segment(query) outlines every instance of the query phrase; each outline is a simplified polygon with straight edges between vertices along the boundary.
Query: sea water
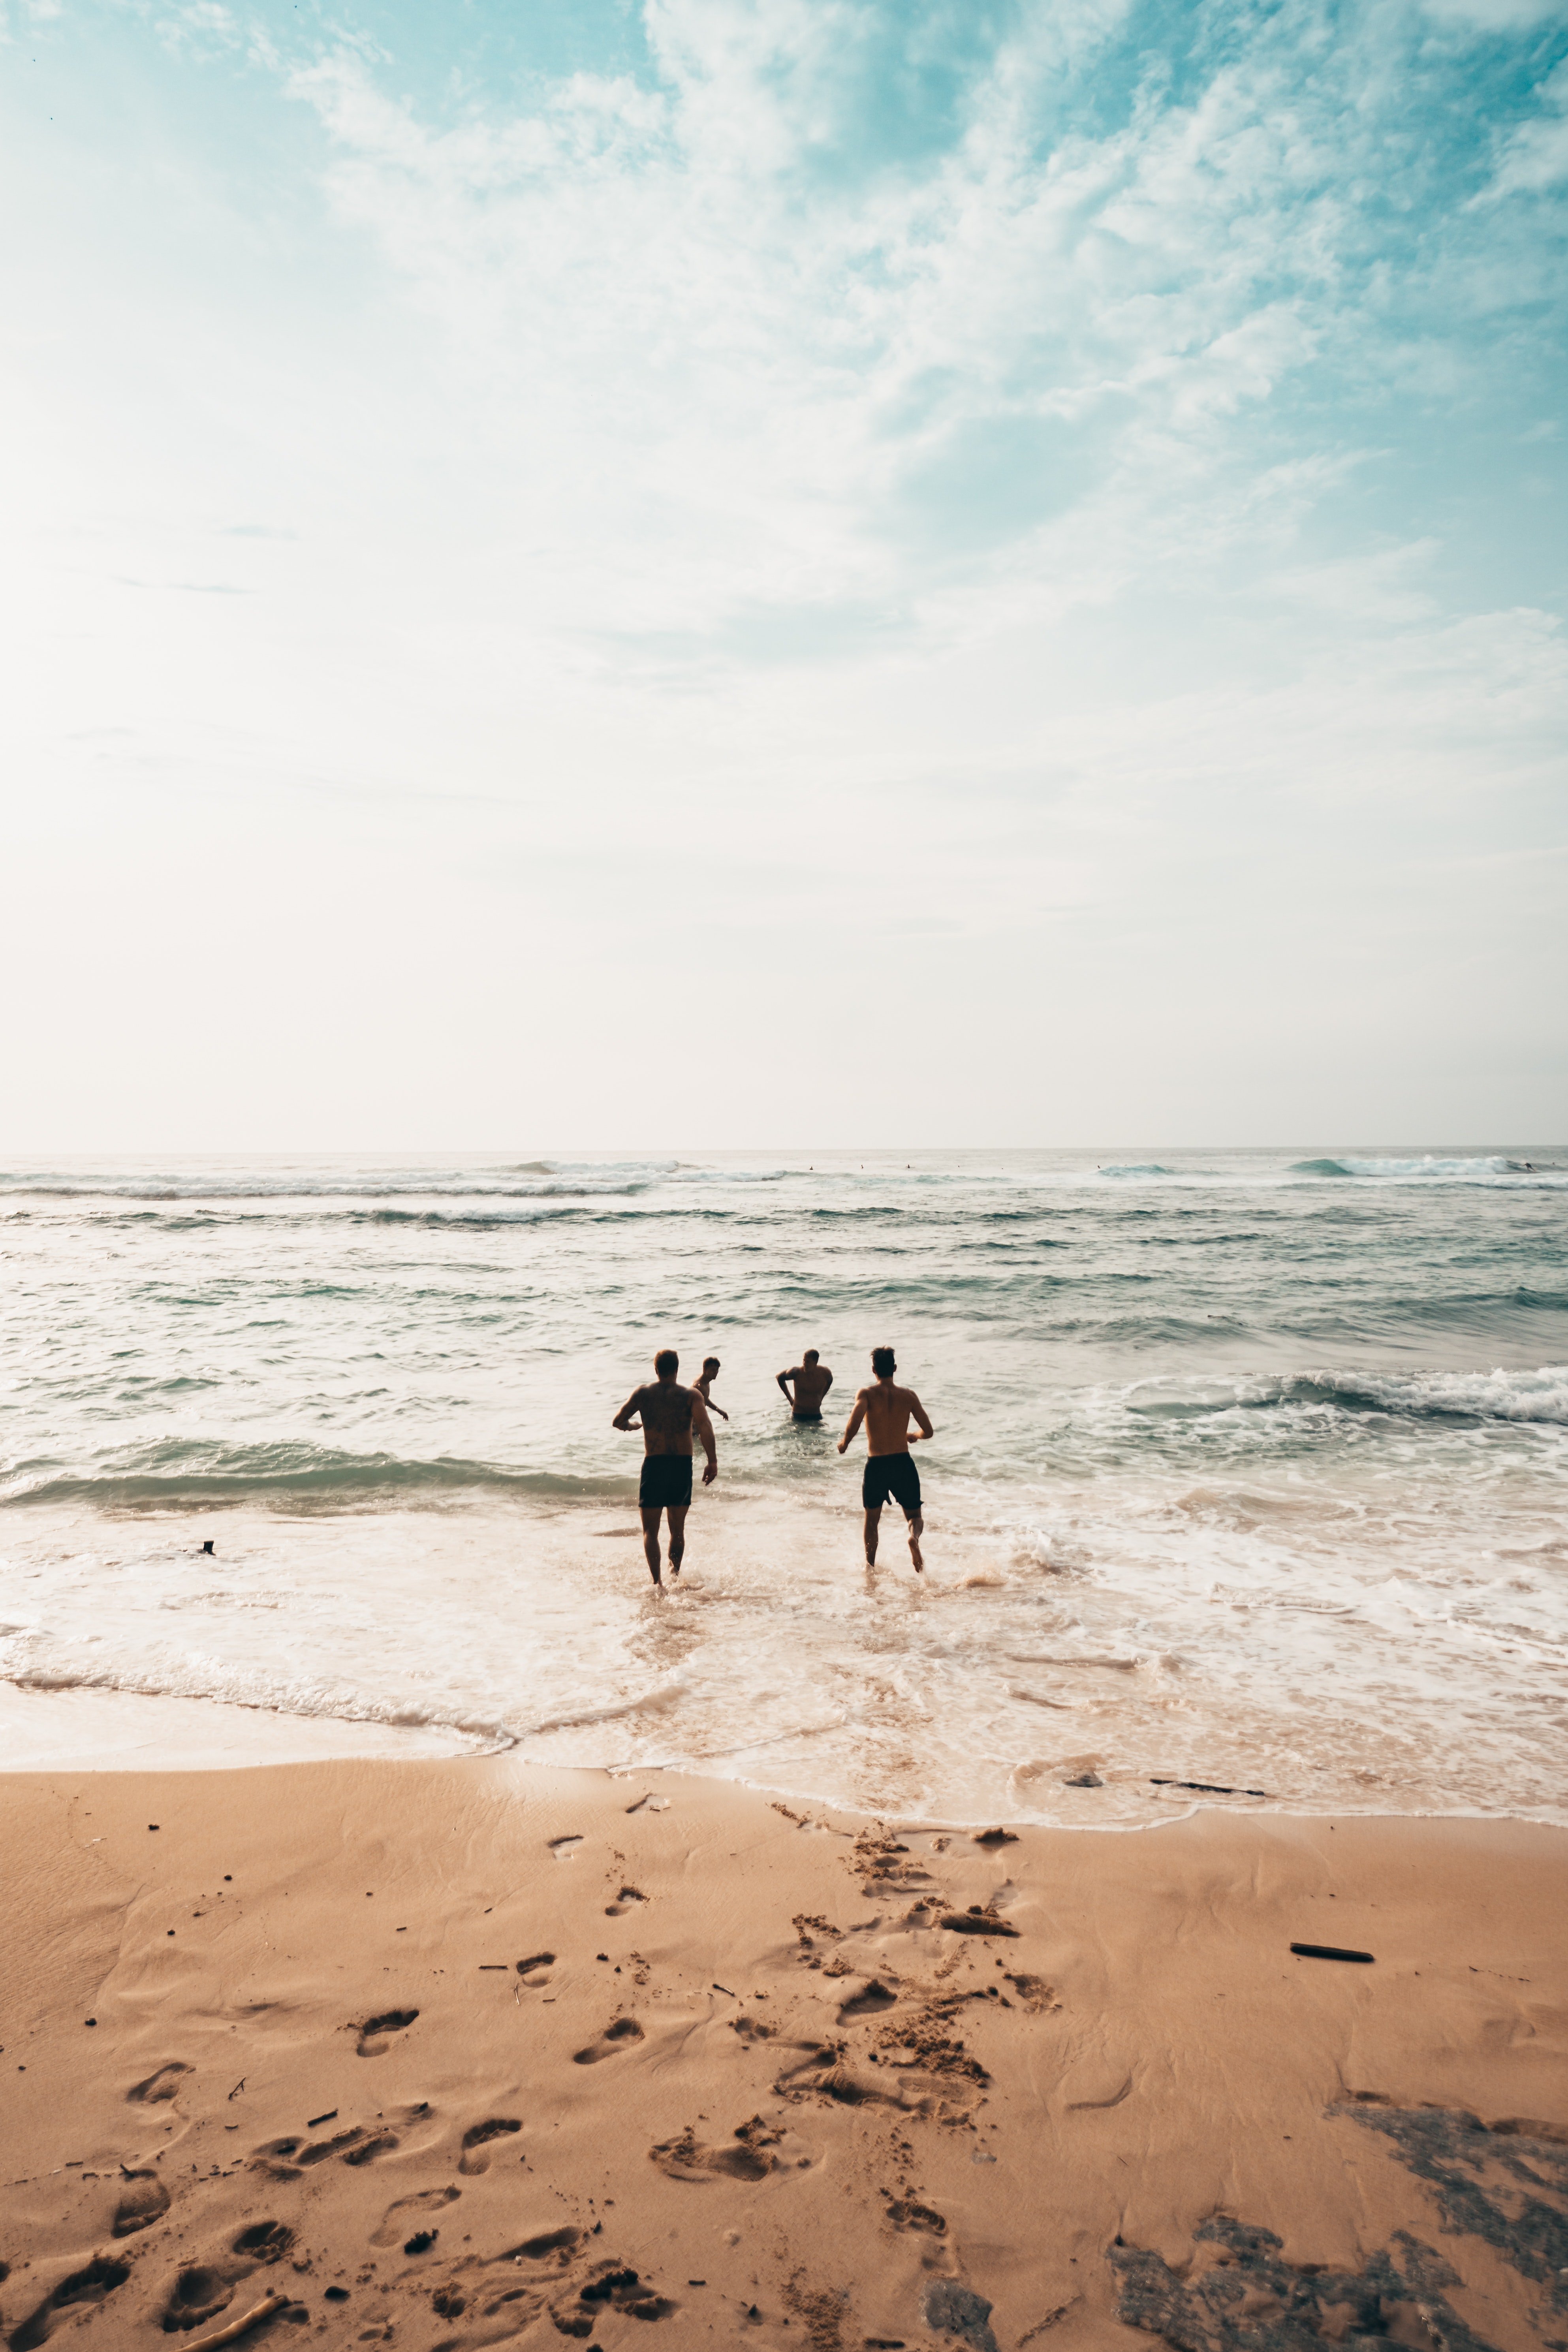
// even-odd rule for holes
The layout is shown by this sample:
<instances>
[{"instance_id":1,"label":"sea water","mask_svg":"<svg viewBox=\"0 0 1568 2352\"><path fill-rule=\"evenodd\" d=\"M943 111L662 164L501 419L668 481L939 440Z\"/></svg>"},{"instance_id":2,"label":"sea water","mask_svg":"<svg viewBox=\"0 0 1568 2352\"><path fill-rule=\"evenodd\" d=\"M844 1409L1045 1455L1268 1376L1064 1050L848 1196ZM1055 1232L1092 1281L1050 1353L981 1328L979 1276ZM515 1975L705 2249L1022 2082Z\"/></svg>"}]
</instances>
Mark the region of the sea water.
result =
<instances>
[{"instance_id":1,"label":"sea water","mask_svg":"<svg viewBox=\"0 0 1568 2352\"><path fill-rule=\"evenodd\" d=\"M1286 1809L1568 1813L1568 1152L1510 1150L1096 1154L802 1154L575 1160L132 1162L12 1168L0 1181L0 1676L34 1697L97 1691L244 1706L253 1721L331 1719L336 1747L499 1748L554 1763L674 1764L892 1816L1132 1824L1201 1800L1184 1781ZM720 1480L695 1497L682 1589L655 1595L642 1559L635 1502L640 1441L611 1418L667 1343L689 1378L716 1353ZM935 1423L916 1454L926 1492L925 1574L912 1574L898 1508L886 1511L875 1571L861 1559L861 1442L840 1458L835 1441L881 1341ZM794 1424L773 1378L815 1345L836 1377L822 1425Z\"/></svg>"}]
</instances>

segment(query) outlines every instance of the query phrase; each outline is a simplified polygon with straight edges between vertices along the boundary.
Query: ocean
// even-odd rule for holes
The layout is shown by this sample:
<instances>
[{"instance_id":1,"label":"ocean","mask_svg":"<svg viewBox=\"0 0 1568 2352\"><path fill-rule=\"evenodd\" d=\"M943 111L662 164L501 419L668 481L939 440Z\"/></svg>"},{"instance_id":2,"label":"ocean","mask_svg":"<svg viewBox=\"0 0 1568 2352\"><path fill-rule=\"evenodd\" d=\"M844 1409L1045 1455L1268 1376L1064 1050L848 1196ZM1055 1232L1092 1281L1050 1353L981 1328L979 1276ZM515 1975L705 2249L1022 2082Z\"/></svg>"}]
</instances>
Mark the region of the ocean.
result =
<instances>
[{"instance_id":1,"label":"ocean","mask_svg":"<svg viewBox=\"0 0 1568 2352\"><path fill-rule=\"evenodd\" d=\"M1133 1826L1203 1801L1306 1811L1468 1812L1568 1821L1568 1150L1509 1150L792 1154L571 1160L98 1161L0 1174L0 1677L35 1697L128 1694L305 1720L396 1750L509 1748L545 1762L691 1769L895 1818ZM689 1378L716 1353L721 1479L691 1508L684 1590L656 1596L641 1559L635 1499L641 1444L610 1421L667 1343ZM860 1559L860 1444L841 1459L835 1440L879 1342L927 1409L925 1576L911 1574L897 1508L886 1512L878 1570ZM773 1378L815 1345L836 1376L822 1426L793 1425Z\"/></svg>"}]
</instances>

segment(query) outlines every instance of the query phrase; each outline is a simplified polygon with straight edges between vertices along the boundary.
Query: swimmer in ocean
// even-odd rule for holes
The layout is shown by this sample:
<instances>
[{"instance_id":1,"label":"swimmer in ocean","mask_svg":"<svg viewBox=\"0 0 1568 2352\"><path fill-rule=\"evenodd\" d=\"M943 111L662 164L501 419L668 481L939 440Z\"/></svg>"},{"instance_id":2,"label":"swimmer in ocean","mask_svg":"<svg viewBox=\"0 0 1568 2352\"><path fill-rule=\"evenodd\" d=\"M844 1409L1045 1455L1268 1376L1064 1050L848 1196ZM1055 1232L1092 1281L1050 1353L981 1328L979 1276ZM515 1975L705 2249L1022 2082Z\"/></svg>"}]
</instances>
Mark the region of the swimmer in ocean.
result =
<instances>
[{"instance_id":1,"label":"swimmer in ocean","mask_svg":"<svg viewBox=\"0 0 1568 2352\"><path fill-rule=\"evenodd\" d=\"M806 1350L800 1364L776 1376L777 1383L792 1409L793 1418L798 1422L818 1422L822 1419L821 1405L833 1383L833 1372L820 1363L818 1351L814 1349Z\"/></svg>"},{"instance_id":2,"label":"swimmer in ocean","mask_svg":"<svg viewBox=\"0 0 1568 2352\"><path fill-rule=\"evenodd\" d=\"M875 1566L881 1509L889 1497L899 1501L910 1528L909 1541L912 1564L918 1573L924 1569L919 1539L923 1531L920 1475L909 1447L921 1436L931 1438L933 1427L914 1391L895 1385L896 1359L891 1347L878 1347L870 1353L875 1382L860 1390L837 1450L842 1455L864 1421L868 1437L868 1458L863 1477L864 1536L867 1566ZM916 1432L908 1428L911 1417L920 1425Z\"/></svg>"},{"instance_id":3,"label":"swimmer in ocean","mask_svg":"<svg viewBox=\"0 0 1568 2352\"><path fill-rule=\"evenodd\" d=\"M693 1431L702 1443L706 1457L702 1484L711 1484L718 1475L715 1436L703 1393L677 1384L679 1360L676 1350L665 1349L654 1357L655 1382L637 1389L614 1418L613 1427L626 1432L639 1419L646 1445L638 1496L646 1558L654 1585L662 1587L659 1539L661 1513L668 1512L669 1568L672 1579L679 1576L683 1557L685 1521L692 1493Z\"/></svg>"},{"instance_id":4,"label":"swimmer in ocean","mask_svg":"<svg viewBox=\"0 0 1568 2352\"><path fill-rule=\"evenodd\" d=\"M711 1383L721 1369L720 1360L711 1356L704 1360L701 1372L694 1386L701 1394L710 1412L716 1412L728 1422L729 1416L723 1408L718 1407L710 1393Z\"/></svg>"}]
</instances>

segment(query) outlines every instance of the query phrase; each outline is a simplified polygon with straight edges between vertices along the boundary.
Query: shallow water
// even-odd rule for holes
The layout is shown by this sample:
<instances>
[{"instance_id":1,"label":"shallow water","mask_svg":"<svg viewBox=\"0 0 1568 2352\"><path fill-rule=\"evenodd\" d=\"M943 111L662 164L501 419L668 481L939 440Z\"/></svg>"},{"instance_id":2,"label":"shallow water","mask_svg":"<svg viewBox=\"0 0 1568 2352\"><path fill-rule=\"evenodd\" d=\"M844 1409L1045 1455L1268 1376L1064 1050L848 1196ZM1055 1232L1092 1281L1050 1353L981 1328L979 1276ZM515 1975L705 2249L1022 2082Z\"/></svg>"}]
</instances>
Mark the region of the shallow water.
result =
<instances>
[{"instance_id":1,"label":"shallow water","mask_svg":"<svg viewBox=\"0 0 1568 2352\"><path fill-rule=\"evenodd\" d=\"M1063 1153L604 1162L83 1164L1 1176L0 1673L24 1688L142 1691L396 1727L566 1762L690 1761L790 1792L900 1813L1131 1822L1190 1799L1172 1780L1253 1789L1290 1808L1568 1812L1568 1156L1533 1148L1485 1153L1154 1155L1109 1167ZM693 1507L686 1591L655 1599L636 1541L637 1440L611 1431L611 1414L668 1339L689 1369L718 1353L721 1480ZM858 1466L833 1448L871 1344L889 1339L938 1429L917 1454L927 1493L927 1576L912 1578L895 1509L874 1576L859 1563ZM772 1376L815 1343L838 1376L823 1428L792 1426Z\"/></svg>"}]
</instances>

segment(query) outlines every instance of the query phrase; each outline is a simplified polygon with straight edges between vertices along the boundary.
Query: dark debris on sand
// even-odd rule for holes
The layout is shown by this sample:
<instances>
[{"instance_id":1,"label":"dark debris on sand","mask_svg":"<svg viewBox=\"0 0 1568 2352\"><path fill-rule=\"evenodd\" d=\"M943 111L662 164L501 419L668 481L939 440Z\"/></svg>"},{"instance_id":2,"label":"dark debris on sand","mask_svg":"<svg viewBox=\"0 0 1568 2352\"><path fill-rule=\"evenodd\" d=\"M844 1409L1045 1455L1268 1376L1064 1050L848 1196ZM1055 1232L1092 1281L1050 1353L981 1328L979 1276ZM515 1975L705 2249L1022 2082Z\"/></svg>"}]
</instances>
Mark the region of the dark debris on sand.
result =
<instances>
[{"instance_id":1,"label":"dark debris on sand","mask_svg":"<svg viewBox=\"0 0 1568 2352\"><path fill-rule=\"evenodd\" d=\"M1109 2256L1121 2282L1120 2319L1185 2352L1321 2352L1325 2341L1429 2345L1434 2352L1498 2352L1453 2311L1441 2290L1458 2282L1443 2258L1403 2231L1394 2234L1403 2271L1387 2250L1373 2254L1361 2273L1297 2268L1282 2259L1277 2235L1218 2215L1199 2227L1194 2242L1221 2249L1215 2263L1189 2284L1181 2280L1153 2251L1116 2243Z\"/></svg>"},{"instance_id":2,"label":"dark debris on sand","mask_svg":"<svg viewBox=\"0 0 1568 2352\"><path fill-rule=\"evenodd\" d=\"M1568 2317L1568 2147L1521 2120L1488 2127L1468 2111L1428 2108L1408 2110L1360 2102L1332 2109L1384 2136L1411 2171L1434 2186L1446 2230L1484 2238L1523 2276L1544 2288L1552 2311ZM1489 2195L1482 2176L1493 2167L1505 2177Z\"/></svg>"},{"instance_id":3,"label":"dark debris on sand","mask_svg":"<svg viewBox=\"0 0 1568 2352\"><path fill-rule=\"evenodd\" d=\"M1121 2318L1184 2352L1305 2352L1331 2338L1346 2344L1430 2346L1433 2352L1496 2352L1450 2307L1444 2292L1458 2279L1443 2257L1405 2231L1396 2232L1388 2248L1371 2256L1361 2273L1294 2266L1282 2259L1277 2236L1218 2215L1198 2229L1194 2243L1216 2250L1210 2264L1184 2282L1153 2252L1117 2242L1109 2252L1121 2284ZM1470 2112L1431 2108L1401 2109L1366 2097L1328 2110L1382 2135L1405 2167L1434 2189L1445 2232L1483 2239L1543 2294L1536 2324L1568 2314L1568 2149L1549 2128L1521 2120L1486 2126ZM1568 2348L1568 2334L1543 2334L1543 2346Z\"/></svg>"}]
</instances>

